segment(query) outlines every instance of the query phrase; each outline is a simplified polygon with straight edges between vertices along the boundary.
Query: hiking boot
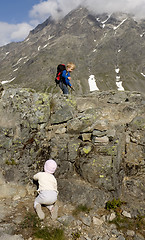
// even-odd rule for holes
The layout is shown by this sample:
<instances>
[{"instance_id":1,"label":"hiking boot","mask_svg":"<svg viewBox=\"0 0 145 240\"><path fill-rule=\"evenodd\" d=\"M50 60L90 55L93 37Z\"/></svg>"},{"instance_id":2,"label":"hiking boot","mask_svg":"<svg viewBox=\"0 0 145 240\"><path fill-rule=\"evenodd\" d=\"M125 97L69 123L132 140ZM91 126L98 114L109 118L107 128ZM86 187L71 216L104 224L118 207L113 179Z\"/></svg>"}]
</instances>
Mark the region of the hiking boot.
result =
<instances>
[{"instance_id":1,"label":"hiking boot","mask_svg":"<svg viewBox=\"0 0 145 240\"><path fill-rule=\"evenodd\" d=\"M58 208L57 204L55 204L50 212L51 212L51 216L52 220L56 220L58 216Z\"/></svg>"},{"instance_id":2,"label":"hiking boot","mask_svg":"<svg viewBox=\"0 0 145 240\"><path fill-rule=\"evenodd\" d=\"M42 205L38 204L36 206L36 212L39 218L42 220L45 218L45 215L41 208L41 206Z\"/></svg>"}]
</instances>

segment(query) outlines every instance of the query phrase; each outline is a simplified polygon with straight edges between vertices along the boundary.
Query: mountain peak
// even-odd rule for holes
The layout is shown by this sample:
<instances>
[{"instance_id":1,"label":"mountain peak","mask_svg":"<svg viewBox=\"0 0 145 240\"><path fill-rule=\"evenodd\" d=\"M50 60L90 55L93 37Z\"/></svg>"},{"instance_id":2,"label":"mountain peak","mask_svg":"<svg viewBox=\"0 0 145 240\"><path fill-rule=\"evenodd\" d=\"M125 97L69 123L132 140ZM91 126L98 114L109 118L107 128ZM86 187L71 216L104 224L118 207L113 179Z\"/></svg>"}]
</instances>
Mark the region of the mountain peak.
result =
<instances>
[{"instance_id":1,"label":"mountain peak","mask_svg":"<svg viewBox=\"0 0 145 240\"><path fill-rule=\"evenodd\" d=\"M30 34L34 34L43 30L46 26L54 24L56 22L52 19L51 15L49 18L45 20L42 24L38 24L34 29L30 31Z\"/></svg>"},{"instance_id":2,"label":"mountain peak","mask_svg":"<svg viewBox=\"0 0 145 240\"><path fill-rule=\"evenodd\" d=\"M59 21L55 21L50 17L44 22L36 27L29 35L26 40L20 43L11 44L0 49L0 81L6 83L14 84L26 87L34 88L41 91L59 91L59 88L55 88L54 81L57 65L60 63L75 62L76 68L72 75L72 80L76 90L76 94L89 93L90 89L89 83L90 79L94 79L98 89L101 91L114 90L120 90L143 91L145 84L144 75L145 77L145 63L144 56L145 54L144 21L135 22L131 15L124 13L113 13L110 15L106 13L100 14L93 13L86 8L80 7L72 11Z\"/></svg>"}]
</instances>

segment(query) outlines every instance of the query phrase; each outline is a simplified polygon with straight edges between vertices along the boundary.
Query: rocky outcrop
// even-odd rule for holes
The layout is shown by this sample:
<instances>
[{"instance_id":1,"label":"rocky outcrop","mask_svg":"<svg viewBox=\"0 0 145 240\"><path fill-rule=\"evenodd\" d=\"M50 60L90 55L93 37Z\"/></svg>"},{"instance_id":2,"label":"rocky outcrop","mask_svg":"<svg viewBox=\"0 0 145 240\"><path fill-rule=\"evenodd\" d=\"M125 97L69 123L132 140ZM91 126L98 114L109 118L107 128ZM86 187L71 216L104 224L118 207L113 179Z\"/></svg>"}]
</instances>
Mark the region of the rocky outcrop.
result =
<instances>
[{"instance_id":1,"label":"rocky outcrop","mask_svg":"<svg viewBox=\"0 0 145 240\"><path fill-rule=\"evenodd\" d=\"M56 175L59 187L59 196L62 201L74 204L82 203L90 206L103 207L108 200L114 197L126 201L131 210L135 213L140 212L144 213L144 199L145 195L144 186L145 167L144 163L145 157L144 151L145 145L145 101L143 96L137 92L96 92L86 96L66 96L37 93L29 89L7 89L2 92L0 103L0 111L1 115L0 126L0 148L1 158L0 165L5 183L32 184L32 177L38 170L42 170L44 161L50 158L54 158L58 164L58 169Z\"/></svg>"},{"instance_id":2,"label":"rocky outcrop","mask_svg":"<svg viewBox=\"0 0 145 240\"><path fill-rule=\"evenodd\" d=\"M125 235L117 231L114 225L109 226L106 221L110 221L115 217L113 212L110 216L98 209L104 209L106 202L113 199L120 199L127 204L123 208L123 212L127 218L140 216L144 216L145 212L145 189L144 191L145 180L145 99L143 95L137 92L95 92L88 95L76 96L71 95L66 96L38 93L31 89L24 89L20 88L14 89L5 89L1 88L0 109L0 157L0 166L1 170L0 179L1 192L0 199L0 210L1 214L0 221L0 239L23 239L21 235L11 235L16 233L21 234L18 230L18 225L23 219L25 214L33 208L34 193L36 188L32 180L34 174L43 169L44 162L49 158L55 159L58 165L56 176L58 183L60 208L66 215L61 214L56 224L68 226L66 234L70 240L75 229L78 233L81 229L82 239L112 239L111 237L116 236L114 239L125 239ZM65 211L81 204L92 211L88 214L81 214L76 218ZM143 239L142 232L137 232L127 227L126 236L134 236L134 239Z\"/></svg>"}]
</instances>

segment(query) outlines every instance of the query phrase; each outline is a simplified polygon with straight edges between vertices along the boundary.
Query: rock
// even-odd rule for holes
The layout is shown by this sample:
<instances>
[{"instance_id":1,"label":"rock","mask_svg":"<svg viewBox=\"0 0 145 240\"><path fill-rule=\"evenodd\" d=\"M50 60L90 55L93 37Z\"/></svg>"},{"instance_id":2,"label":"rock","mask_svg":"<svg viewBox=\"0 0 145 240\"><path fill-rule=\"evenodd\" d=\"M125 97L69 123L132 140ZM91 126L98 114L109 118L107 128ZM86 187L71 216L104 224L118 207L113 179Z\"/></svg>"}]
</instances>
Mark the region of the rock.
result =
<instances>
[{"instance_id":1,"label":"rock","mask_svg":"<svg viewBox=\"0 0 145 240\"><path fill-rule=\"evenodd\" d=\"M102 137L106 135L106 131L104 131L94 130L92 134L93 136Z\"/></svg>"},{"instance_id":2,"label":"rock","mask_svg":"<svg viewBox=\"0 0 145 240\"><path fill-rule=\"evenodd\" d=\"M3 234L0 238L0 240L24 240L24 237L23 239L21 235L13 235Z\"/></svg>"},{"instance_id":3,"label":"rock","mask_svg":"<svg viewBox=\"0 0 145 240\"><path fill-rule=\"evenodd\" d=\"M110 218L109 216L109 221L113 221L111 220L115 219L116 215L115 213L111 213Z\"/></svg>"},{"instance_id":4,"label":"rock","mask_svg":"<svg viewBox=\"0 0 145 240\"><path fill-rule=\"evenodd\" d=\"M57 218L58 221L64 225L67 226L71 225L74 220L75 220L73 216L69 216L67 215L65 216L64 216Z\"/></svg>"},{"instance_id":5,"label":"rock","mask_svg":"<svg viewBox=\"0 0 145 240\"><path fill-rule=\"evenodd\" d=\"M126 138L126 143L129 144L130 142L130 137L127 133Z\"/></svg>"},{"instance_id":6,"label":"rock","mask_svg":"<svg viewBox=\"0 0 145 240\"><path fill-rule=\"evenodd\" d=\"M90 226L91 224L91 217L89 216L81 216L81 220L83 223L84 224L87 226Z\"/></svg>"},{"instance_id":7,"label":"rock","mask_svg":"<svg viewBox=\"0 0 145 240\"><path fill-rule=\"evenodd\" d=\"M133 239L136 240L144 240L144 236L142 234L138 233L136 234L135 235Z\"/></svg>"},{"instance_id":8,"label":"rock","mask_svg":"<svg viewBox=\"0 0 145 240\"><path fill-rule=\"evenodd\" d=\"M62 134L66 133L66 128L64 127L60 127L62 128L58 128L55 132L57 134Z\"/></svg>"},{"instance_id":9,"label":"rock","mask_svg":"<svg viewBox=\"0 0 145 240\"><path fill-rule=\"evenodd\" d=\"M112 141L115 137L116 133L116 130L114 129L109 129L111 130L107 130L107 137L110 138L108 139Z\"/></svg>"},{"instance_id":10,"label":"rock","mask_svg":"<svg viewBox=\"0 0 145 240\"><path fill-rule=\"evenodd\" d=\"M108 130L109 124L108 120L102 120L104 119L100 120L96 120L96 122L94 122L93 127L94 130L104 131Z\"/></svg>"},{"instance_id":11,"label":"rock","mask_svg":"<svg viewBox=\"0 0 145 240\"><path fill-rule=\"evenodd\" d=\"M119 235L117 238L117 240L125 240L125 237L123 235Z\"/></svg>"},{"instance_id":12,"label":"rock","mask_svg":"<svg viewBox=\"0 0 145 240\"><path fill-rule=\"evenodd\" d=\"M91 152L92 148L93 147L89 145L85 145L82 150L81 152L83 156L84 152L85 154L89 154Z\"/></svg>"},{"instance_id":13,"label":"rock","mask_svg":"<svg viewBox=\"0 0 145 240\"><path fill-rule=\"evenodd\" d=\"M4 89L2 84L0 82L0 95L1 93Z\"/></svg>"},{"instance_id":14,"label":"rock","mask_svg":"<svg viewBox=\"0 0 145 240\"><path fill-rule=\"evenodd\" d=\"M103 221L96 217L93 217L93 223L94 225L98 225L98 226L103 224Z\"/></svg>"},{"instance_id":15,"label":"rock","mask_svg":"<svg viewBox=\"0 0 145 240\"><path fill-rule=\"evenodd\" d=\"M14 227L13 223L1 223L0 226L0 236L6 235L7 236L8 235L12 236L13 235ZM3 240L3 238L1 239Z\"/></svg>"},{"instance_id":16,"label":"rock","mask_svg":"<svg viewBox=\"0 0 145 240\"><path fill-rule=\"evenodd\" d=\"M127 101L125 100L128 99L127 94L124 92L120 92L122 93L116 94L116 93L113 95L108 99L108 103L117 104Z\"/></svg>"},{"instance_id":17,"label":"rock","mask_svg":"<svg viewBox=\"0 0 145 240\"><path fill-rule=\"evenodd\" d=\"M132 230L127 230L127 235L133 237L135 234L136 233Z\"/></svg>"},{"instance_id":18,"label":"rock","mask_svg":"<svg viewBox=\"0 0 145 240\"><path fill-rule=\"evenodd\" d=\"M126 217L131 218L131 214L126 211L124 211L123 210L122 215Z\"/></svg>"},{"instance_id":19,"label":"rock","mask_svg":"<svg viewBox=\"0 0 145 240\"><path fill-rule=\"evenodd\" d=\"M143 117L139 116L138 116L134 118L130 124L130 125L134 130L138 130L136 129L140 130L144 130L145 128L145 119Z\"/></svg>"},{"instance_id":20,"label":"rock","mask_svg":"<svg viewBox=\"0 0 145 240\"><path fill-rule=\"evenodd\" d=\"M51 117L51 123L53 124L57 124L66 122L74 117L73 116L72 109L68 106L66 106L56 111Z\"/></svg>"},{"instance_id":21,"label":"rock","mask_svg":"<svg viewBox=\"0 0 145 240\"><path fill-rule=\"evenodd\" d=\"M102 137L95 137L93 138L93 142L97 144L98 143L99 144L103 144L107 145L109 141L109 138L106 136Z\"/></svg>"},{"instance_id":22,"label":"rock","mask_svg":"<svg viewBox=\"0 0 145 240\"><path fill-rule=\"evenodd\" d=\"M32 176L39 171L43 171L44 162L49 158L54 158L58 165L55 175L58 181L59 198L64 204L68 203L76 206L81 204L93 209L104 208L106 202L114 198L120 198L127 203L125 209L127 217L131 218L133 212L145 214L144 193L145 180L144 163L144 144L145 140L144 115L144 106L136 95L128 92L121 93L115 92L99 92L86 96L75 96L75 100L70 97L66 98L60 95L44 94L26 89L10 88L3 91L0 101L0 153L1 157L0 166L1 170L0 181L0 186L2 190L1 199L7 201L7 206L17 209L21 200L34 197L34 190ZM92 225L95 225L95 229L106 232L97 237L102 239L106 236L111 237L111 227L108 225L106 231L103 226L108 224L103 216L107 215L103 213L100 217L94 214L90 215L91 218L95 217L99 219L98 224L96 219L90 224L89 219L85 219L83 224L92 230ZM5 215L6 207L0 204L2 222L7 215ZM63 221L67 223L71 222L70 226L75 224L71 217L64 217ZM12 221L16 223L20 220L16 218ZM118 238L122 233L118 233ZM70 212L67 216L71 216ZM111 219L115 216L111 215Z\"/></svg>"},{"instance_id":23,"label":"rock","mask_svg":"<svg viewBox=\"0 0 145 240\"><path fill-rule=\"evenodd\" d=\"M117 229L112 229L111 234L112 232L112 236L114 236L118 237L120 233L119 233Z\"/></svg>"},{"instance_id":24,"label":"rock","mask_svg":"<svg viewBox=\"0 0 145 240\"><path fill-rule=\"evenodd\" d=\"M72 133L79 134L81 131L83 127L82 125L83 125L80 119L75 119L68 121L67 126L67 131L68 133Z\"/></svg>"},{"instance_id":25,"label":"rock","mask_svg":"<svg viewBox=\"0 0 145 240\"><path fill-rule=\"evenodd\" d=\"M0 205L0 221L1 223L2 219L4 219L7 214L7 210L5 205L4 202L1 202Z\"/></svg>"},{"instance_id":26,"label":"rock","mask_svg":"<svg viewBox=\"0 0 145 240\"><path fill-rule=\"evenodd\" d=\"M104 240L109 240L109 236L105 236L101 239Z\"/></svg>"},{"instance_id":27,"label":"rock","mask_svg":"<svg viewBox=\"0 0 145 240\"><path fill-rule=\"evenodd\" d=\"M82 140L85 141L91 141L91 133L83 133L82 136Z\"/></svg>"}]
</instances>

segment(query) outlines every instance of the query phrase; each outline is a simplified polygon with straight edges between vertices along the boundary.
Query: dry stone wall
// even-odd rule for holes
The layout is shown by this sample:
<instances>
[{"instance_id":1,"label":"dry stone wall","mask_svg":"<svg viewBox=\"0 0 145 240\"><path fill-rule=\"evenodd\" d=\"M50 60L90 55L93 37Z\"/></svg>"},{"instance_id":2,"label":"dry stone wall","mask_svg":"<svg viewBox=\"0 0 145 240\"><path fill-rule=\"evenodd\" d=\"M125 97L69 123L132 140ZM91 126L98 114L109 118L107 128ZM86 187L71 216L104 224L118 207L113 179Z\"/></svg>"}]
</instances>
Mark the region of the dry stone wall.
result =
<instances>
[{"instance_id":1,"label":"dry stone wall","mask_svg":"<svg viewBox=\"0 0 145 240\"><path fill-rule=\"evenodd\" d=\"M98 207L104 206L105 202L113 198L119 198L126 202L131 211L135 214L139 212L144 214L145 210L145 192L144 188L145 182L145 100L144 96L137 92L96 92L88 95L76 96L62 96L58 94L52 95L53 94L38 93L32 90L19 88L15 89L10 88L5 90L1 89L0 110L1 119L0 120L0 165L2 177L6 184L33 184L32 180L33 174L40 170L43 170L43 163L49 158L55 159L58 165L56 176L58 180L59 194L59 198L64 202L69 202L73 204L85 204Z\"/></svg>"}]
</instances>

